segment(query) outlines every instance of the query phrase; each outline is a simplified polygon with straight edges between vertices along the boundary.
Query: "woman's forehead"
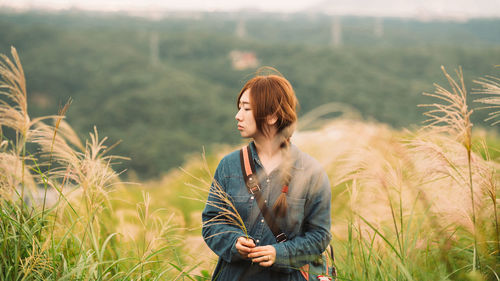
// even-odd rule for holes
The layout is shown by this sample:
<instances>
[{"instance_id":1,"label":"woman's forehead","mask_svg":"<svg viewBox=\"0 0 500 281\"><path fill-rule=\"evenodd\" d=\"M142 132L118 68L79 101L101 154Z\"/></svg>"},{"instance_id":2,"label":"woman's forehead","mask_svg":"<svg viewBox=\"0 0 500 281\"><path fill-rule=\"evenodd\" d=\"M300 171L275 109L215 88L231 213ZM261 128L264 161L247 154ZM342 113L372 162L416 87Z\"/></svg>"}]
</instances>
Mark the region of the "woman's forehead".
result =
<instances>
[{"instance_id":1,"label":"woman's forehead","mask_svg":"<svg viewBox=\"0 0 500 281\"><path fill-rule=\"evenodd\" d=\"M240 98L240 103L250 103L250 90L248 89L244 91Z\"/></svg>"}]
</instances>

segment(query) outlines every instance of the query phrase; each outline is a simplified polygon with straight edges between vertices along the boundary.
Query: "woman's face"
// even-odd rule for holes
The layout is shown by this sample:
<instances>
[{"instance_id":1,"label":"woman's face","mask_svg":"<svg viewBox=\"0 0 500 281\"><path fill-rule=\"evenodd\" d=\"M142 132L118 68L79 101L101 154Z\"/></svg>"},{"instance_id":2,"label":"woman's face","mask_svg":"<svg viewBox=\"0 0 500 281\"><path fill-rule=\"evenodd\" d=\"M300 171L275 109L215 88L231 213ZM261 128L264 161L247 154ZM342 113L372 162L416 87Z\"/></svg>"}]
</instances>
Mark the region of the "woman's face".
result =
<instances>
[{"instance_id":1,"label":"woman's face","mask_svg":"<svg viewBox=\"0 0 500 281\"><path fill-rule=\"evenodd\" d=\"M238 122L238 130L240 131L241 137L246 138L253 138L259 134L256 123L250 104L250 89L247 89L241 96L238 107L240 108L235 117Z\"/></svg>"}]
</instances>

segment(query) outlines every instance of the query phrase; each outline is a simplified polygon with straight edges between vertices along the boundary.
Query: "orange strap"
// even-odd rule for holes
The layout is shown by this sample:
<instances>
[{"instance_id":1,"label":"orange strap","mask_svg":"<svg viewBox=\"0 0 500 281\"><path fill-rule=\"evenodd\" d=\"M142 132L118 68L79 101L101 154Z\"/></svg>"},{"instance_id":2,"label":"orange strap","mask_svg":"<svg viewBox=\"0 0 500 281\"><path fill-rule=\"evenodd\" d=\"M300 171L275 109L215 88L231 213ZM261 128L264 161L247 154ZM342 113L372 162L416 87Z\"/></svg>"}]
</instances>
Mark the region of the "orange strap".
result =
<instances>
[{"instance_id":1,"label":"orange strap","mask_svg":"<svg viewBox=\"0 0 500 281\"><path fill-rule=\"evenodd\" d=\"M252 170L250 164L250 160L248 156L248 146L246 146L242 148L243 150L244 166L247 177L248 176L252 174Z\"/></svg>"},{"instance_id":2,"label":"orange strap","mask_svg":"<svg viewBox=\"0 0 500 281\"><path fill-rule=\"evenodd\" d=\"M305 279L307 281L309 281L309 264L307 264L305 265L301 267L300 266L300 271L302 275Z\"/></svg>"}]
</instances>

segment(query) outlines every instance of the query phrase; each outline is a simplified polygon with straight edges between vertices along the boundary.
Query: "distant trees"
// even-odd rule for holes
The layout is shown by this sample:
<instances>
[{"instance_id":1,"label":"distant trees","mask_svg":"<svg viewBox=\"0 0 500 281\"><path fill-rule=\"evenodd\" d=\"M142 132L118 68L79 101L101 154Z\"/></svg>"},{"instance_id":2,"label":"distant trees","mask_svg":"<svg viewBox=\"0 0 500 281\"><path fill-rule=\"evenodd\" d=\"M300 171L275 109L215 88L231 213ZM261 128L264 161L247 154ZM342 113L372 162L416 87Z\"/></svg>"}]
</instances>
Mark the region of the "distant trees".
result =
<instances>
[{"instance_id":1,"label":"distant trees","mask_svg":"<svg viewBox=\"0 0 500 281\"><path fill-rule=\"evenodd\" d=\"M198 152L214 143L237 143L239 139L234 122L235 98L240 88L254 70L234 71L229 54L233 49L254 52L261 64L275 67L291 80L300 101L302 114L329 101L349 104L365 116L399 127L422 121L421 112L415 105L427 101L420 93L430 90L434 81L441 78L440 65L455 67L462 64L466 77L475 78L494 71L493 64L500 62L500 41L497 28L499 21L485 20L466 23L423 23L384 18L383 34L374 32L374 20L363 18L342 18L342 46L331 48L331 19L321 16L310 18L299 15L280 20L271 16L245 15L245 38L237 38L235 29L239 17L207 14L198 20L169 18L154 22L122 16L107 17L87 14L53 14L28 13L24 14L0 14L0 53L6 53L13 44L22 56L30 92L29 101L33 115L40 116L57 112L57 105L72 97L74 101L66 116L82 136L95 125L113 141L124 140L115 150L117 154L131 157L132 161L122 164L122 168L133 170L141 177L156 176L169 169L181 165L187 153Z\"/></svg>"}]
</instances>

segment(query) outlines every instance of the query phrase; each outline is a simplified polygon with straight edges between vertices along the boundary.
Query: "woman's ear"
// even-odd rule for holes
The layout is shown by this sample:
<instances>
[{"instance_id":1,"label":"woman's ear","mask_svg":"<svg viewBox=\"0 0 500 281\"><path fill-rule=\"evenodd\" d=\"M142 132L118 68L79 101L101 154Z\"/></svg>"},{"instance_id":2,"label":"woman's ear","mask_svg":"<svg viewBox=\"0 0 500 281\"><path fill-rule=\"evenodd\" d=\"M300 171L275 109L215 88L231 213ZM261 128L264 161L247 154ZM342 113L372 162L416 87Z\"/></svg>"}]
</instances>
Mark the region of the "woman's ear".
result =
<instances>
[{"instance_id":1,"label":"woman's ear","mask_svg":"<svg viewBox=\"0 0 500 281\"><path fill-rule=\"evenodd\" d=\"M271 126L275 125L278 119L276 115L274 114L272 115L268 115L267 118L267 125Z\"/></svg>"}]
</instances>

